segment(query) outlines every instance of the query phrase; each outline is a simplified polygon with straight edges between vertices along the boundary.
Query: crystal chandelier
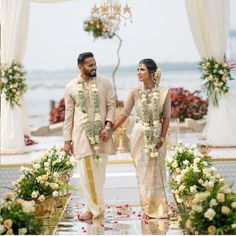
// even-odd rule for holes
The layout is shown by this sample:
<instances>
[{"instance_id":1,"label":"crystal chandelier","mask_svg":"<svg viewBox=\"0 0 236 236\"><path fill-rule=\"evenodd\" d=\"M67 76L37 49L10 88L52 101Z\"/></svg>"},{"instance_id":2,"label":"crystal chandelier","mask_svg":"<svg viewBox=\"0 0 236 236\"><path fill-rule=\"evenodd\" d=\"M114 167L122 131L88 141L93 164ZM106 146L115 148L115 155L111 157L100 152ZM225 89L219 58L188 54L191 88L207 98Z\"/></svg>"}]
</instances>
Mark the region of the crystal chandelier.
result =
<instances>
[{"instance_id":1,"label":"crystal chandelier","mask_svg":"<svg viewBox=\"0 0 236 236\"><path fill-rule=\"evenodd\" d=\"M101 19L106 25L106 30L111 34L115 34L119 29L119 27L122 21L124 22L124 27L126 24L126 20L128 20L132 21L132 17L131 10L127 3L126 2L125 6L121 6L121 3L117 0L105 0L102 4L98 5L96 4L92 7L91 12L91 16L96 19Z\"/></svg>"}]
</instances>

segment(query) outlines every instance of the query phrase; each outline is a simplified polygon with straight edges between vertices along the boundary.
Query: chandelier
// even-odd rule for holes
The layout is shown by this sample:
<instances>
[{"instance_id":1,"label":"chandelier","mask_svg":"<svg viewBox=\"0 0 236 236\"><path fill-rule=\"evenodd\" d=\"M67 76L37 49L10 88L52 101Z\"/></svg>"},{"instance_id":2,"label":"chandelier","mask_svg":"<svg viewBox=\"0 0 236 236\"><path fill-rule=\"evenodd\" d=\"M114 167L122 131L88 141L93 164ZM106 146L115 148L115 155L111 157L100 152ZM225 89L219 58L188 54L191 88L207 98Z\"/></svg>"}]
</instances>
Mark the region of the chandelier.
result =
<instances>
[{"instance_id":1,"label":"chandelier","mask_svg":"<svg viewBox=\"0 0 236 236\"><path fill-rule=\"evenodd\" d=\"M132 23L132 17L131 10L127 3L123 7L121 4L118 0L105 0L102 4L98 5L96 4L92 7L91 12L91 16L96 19L101 19L106 25L106 30L111 34L112 34L116 33L119 29L121 22L124 22L124 26L126 26L126 20L130 20Z\"/></svg>"}]
</instances>

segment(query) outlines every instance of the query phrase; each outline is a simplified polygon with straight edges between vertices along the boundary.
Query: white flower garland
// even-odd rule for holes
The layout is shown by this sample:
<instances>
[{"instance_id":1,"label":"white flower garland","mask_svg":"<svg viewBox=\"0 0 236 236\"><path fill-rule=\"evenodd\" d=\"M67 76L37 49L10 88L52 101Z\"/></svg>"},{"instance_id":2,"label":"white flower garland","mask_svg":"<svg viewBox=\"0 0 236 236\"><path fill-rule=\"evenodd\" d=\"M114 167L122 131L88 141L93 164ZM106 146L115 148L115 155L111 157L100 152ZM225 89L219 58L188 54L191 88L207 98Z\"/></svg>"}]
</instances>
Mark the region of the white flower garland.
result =
<instances>
[{"instance_id":1,"label":"white flower garland","mask_svg":"<svg viewBox=\"0 0 236 236\"><path fill-rule=\"evenodd\" d=\"M144 131L145 153L149 155L152 158L158 157L158 152L156 148L157 143L158 144L160 137L161 128L160 119L160 112L159 105L160 97L160 93L158 89L156 89L152 95L149 91L142 90L141 94L142 114L142 123L144 130ZM152 101L152 121L153 119L152 123L150 117L148 110L148 98L151 97Z\"/></svg>"},{"instance_id":2,"label":"white flower garland","mask_svg":"<svg viewBox=\"0 0 236 236\"><path fill-rule=\"evenodd\" d=\"M4 94L6 101L7 101L13 106L17 105L20 106L20 98L25 92L27 88L25 81L25 73L21 64L16 63L13 61L10 66L6 65L1 65L1 70L2 78L0 82L0 89Z\"/></svg>"},{"instance_id":3,"label":"white flower garland","mask_svg":"<svg viewBox=\"0 0 236 236\"><path fill-rule=\"evenodd\" d=\"M87 104L87 99L85 95L84 81L79 80L78 83L78 95L80 103L79 106L81 113L82 111L83 117L83 123L86 135L87 135L89 141L93 148L95 152L94 160L98 160L101 158L98 153L100 140L99 137L102 127L102 123L100 113L100 103L97 85L96 80L93 80L91 86L91 90L93 106L94 120L92 121L89 119L88 114L88 109L89 104Z\"/></svg>"}]
</instances>

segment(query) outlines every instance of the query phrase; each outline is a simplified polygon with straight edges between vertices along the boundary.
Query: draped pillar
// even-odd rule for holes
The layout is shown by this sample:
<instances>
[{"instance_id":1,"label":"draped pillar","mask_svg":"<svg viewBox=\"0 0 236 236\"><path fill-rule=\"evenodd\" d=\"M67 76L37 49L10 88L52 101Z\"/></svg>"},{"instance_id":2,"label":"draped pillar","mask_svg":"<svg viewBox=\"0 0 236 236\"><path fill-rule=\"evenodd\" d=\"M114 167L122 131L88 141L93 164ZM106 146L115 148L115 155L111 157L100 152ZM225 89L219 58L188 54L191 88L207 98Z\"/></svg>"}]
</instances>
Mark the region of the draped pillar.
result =
<instances>
[{"instance_id":1,"label":"draped pillar","mask_svg":"<svg viewBox=\"0 0 236 236\"><path fill-rule=\"evenodd\" d=\"M230 9L229 0L185 0L186 8L193 37L197 48L201 56L201 57L209 59L213 57L218 63L223 63L225 59L226 49L229 29ZM231 93L223 95L219 101L219 106L214 108L213 102L209 99L209 105L206 126L203 133L206 138L206 144L214 146L236 146L236 103Z\"/></svg>"},{"instance_id":2,"label":"draped pillar","mask_svg":"<svg viewBox=\"0 0 236 236\"><path fill-rule=\"evenodd\" d=\"M22 64L25 52L28 30L29 13L30 5L30 0L1 0L1 7L0 11L1 21L1 63L9 65L14 61ZM28 113L26 107L23 95L21 98L21 106L17 106L11 107L9 103L5 100L4 92L1 95L1 153L21 153L25 151L24 134L30 134Z\"/></svg>"}]
</instances>

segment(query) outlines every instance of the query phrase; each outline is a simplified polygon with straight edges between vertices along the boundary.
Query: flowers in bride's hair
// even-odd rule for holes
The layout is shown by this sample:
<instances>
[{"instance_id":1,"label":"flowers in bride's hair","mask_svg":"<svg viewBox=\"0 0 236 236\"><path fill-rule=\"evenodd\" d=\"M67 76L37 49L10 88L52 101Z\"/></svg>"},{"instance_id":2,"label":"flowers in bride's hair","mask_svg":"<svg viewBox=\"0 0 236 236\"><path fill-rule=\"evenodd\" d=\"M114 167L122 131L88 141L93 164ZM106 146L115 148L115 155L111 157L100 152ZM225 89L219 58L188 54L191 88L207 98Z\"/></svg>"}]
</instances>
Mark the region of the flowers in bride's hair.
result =
<instances>
[{"instance_id":1,"label":"flowers in bride's hair","mask_svg":"<svg viewBox=\"0 0 236 236\"><path fill-rule=\"evenodd\" d=\"M202 79L206 81L204 85L204 90L205 88L208 97L213 103L216 107L218 105L220 97L225 94L229 92L230 88L228 84L228 80L232 80L233 79L231 75L231 68L229 64L227 63L218 63L214 58L208 59L204 59L199 63L202 74Z\"/></svg>"},{"instance_id":2,"label":"flowers in bride's hair","mask_svg":"<svg viewBox=\"0 0 236 236\"><path fill-rule=\"evenodd\" d=\"M10 65L1 65L1 70L2 78L0 81L0 90L2 91L5 98L7 102L9 102L11 106L21 105L20 97L26 92L27 87L25 81L25 73L21 64L17 63L13 61Z\"/></svg>"}]
</instances>

